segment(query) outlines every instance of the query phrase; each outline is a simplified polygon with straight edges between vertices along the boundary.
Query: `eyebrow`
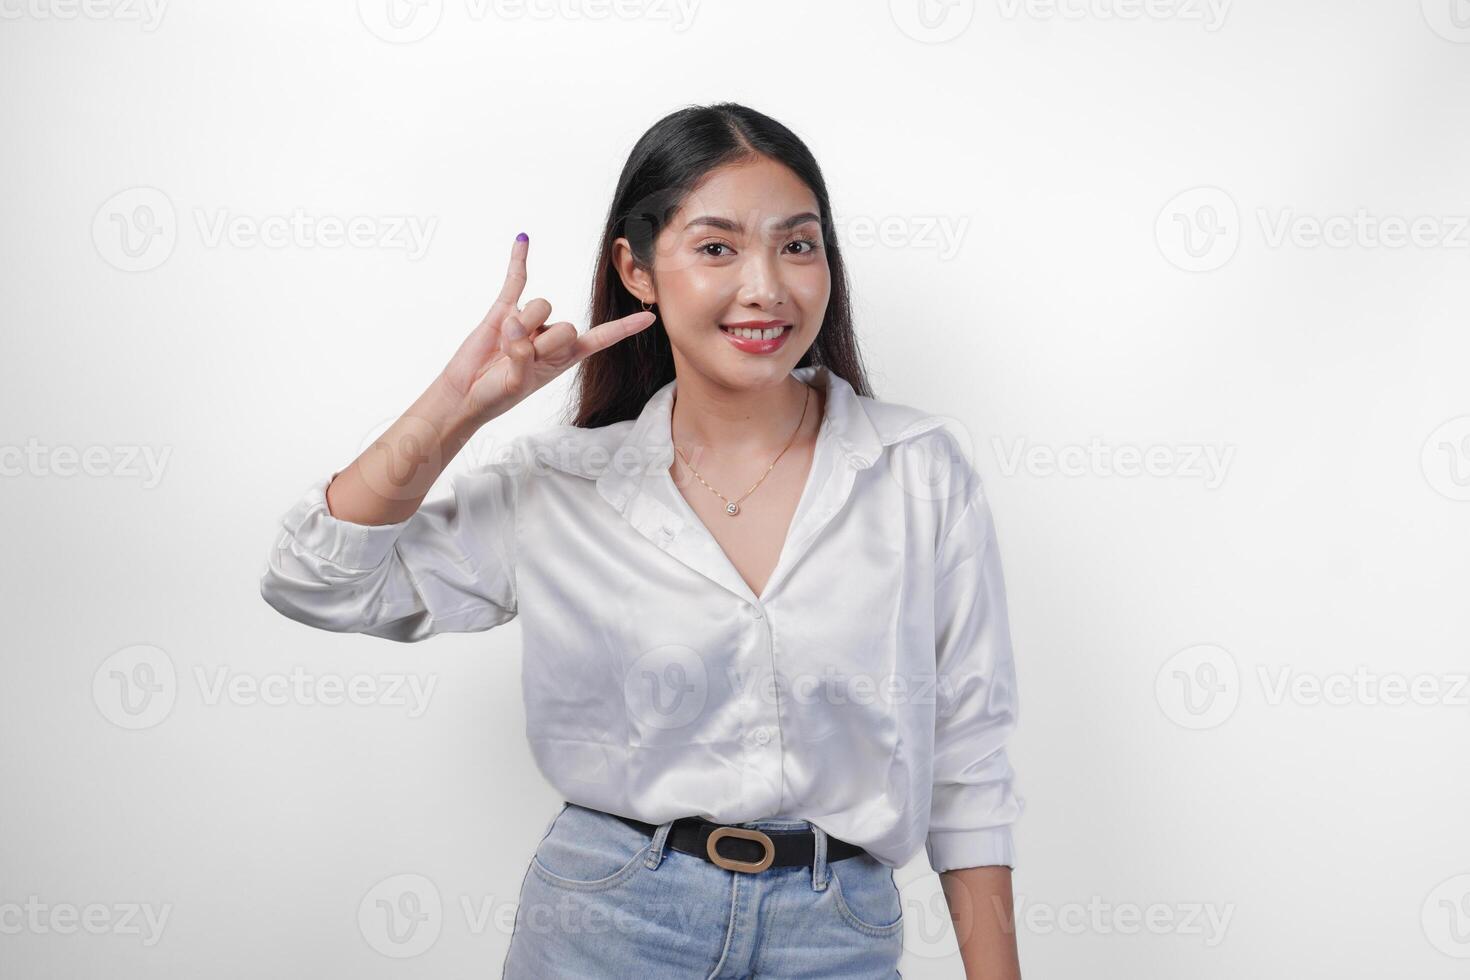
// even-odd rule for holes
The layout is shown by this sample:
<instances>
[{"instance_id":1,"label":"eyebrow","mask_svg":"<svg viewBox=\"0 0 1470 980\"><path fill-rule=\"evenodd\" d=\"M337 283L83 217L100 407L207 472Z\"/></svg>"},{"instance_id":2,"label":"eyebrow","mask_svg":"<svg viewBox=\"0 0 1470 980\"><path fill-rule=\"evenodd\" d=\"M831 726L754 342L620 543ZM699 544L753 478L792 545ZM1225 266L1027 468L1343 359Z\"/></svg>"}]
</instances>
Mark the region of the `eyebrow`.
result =
<instances>
[{"instance_id":1,"label":"eyebrow","mask_svg":"<svg viewBox=\"0 0 1470 980\"><path fill-rule=\"evenodd\" d=\"M740 223L722 217L705 215L694 218L685 227L685 231L697 225L705 226L741 234L746 231ZM820 222L819 216L811 212L803 212L786 218L776 223L775 230L784 231L808 222Z\"/></svg>"}]
</instances>

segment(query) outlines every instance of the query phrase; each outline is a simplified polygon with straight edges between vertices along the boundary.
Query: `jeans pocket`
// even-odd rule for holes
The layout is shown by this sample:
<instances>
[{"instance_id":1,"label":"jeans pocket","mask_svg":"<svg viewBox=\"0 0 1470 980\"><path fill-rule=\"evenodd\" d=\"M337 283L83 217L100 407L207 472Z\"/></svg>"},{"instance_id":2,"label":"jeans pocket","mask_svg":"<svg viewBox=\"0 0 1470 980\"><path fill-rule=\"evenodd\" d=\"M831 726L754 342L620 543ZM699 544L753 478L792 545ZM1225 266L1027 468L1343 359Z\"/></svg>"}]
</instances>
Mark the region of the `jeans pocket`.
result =
<instances>
[{"instance_id":1,"label":"jeans pocket","mask_svg":"<svg viewBox=\"0 0 1470 980\"><path fill-rule=\"evenodd\" d=\"M554 886L577 891L600 891L621 885L633 877L644 864L652 842L650 838L612 816L574 804L568 804L554 821L550 830L539 844L532 858L531 866L539 878Z\"/></svg>"},{"instance_id":2,"label":"jeans pocket","mask_svg":"<svg viewBox=\"0 0 1470 980\"><path fill-rule=\"evenodd\" d=\"M904 918L900 894L890 868L869 855L860 854L828 865L830 887L834 894L834 902L840 916L846 924L865 935L883 937L902 931Z\"/></svg>"}]
</instances>

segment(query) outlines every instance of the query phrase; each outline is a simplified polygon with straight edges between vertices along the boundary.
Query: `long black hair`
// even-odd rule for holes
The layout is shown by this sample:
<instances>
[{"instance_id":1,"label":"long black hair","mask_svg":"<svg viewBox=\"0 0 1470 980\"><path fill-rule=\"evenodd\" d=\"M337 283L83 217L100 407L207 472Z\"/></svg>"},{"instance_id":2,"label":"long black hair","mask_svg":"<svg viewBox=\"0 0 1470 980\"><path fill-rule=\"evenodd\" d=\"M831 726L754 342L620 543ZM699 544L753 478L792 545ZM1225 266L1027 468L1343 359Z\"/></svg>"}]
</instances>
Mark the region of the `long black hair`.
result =
<instances>
[{"instance_id":1,"label":"long black hair","mask_svg":"<svg viewBox=\"0 0 1470 980\"><path fill-rule=\"evenodd\" d=\"M625 288L613 260L615 239L626 236L638 266L652 272L655 239L692 189L713 169L763 156L788 167L810 188L816 199L830 276L830 296L818 337L796 366L823 365L848 382L858 394L872 396L852 326L850 291L833 224L829 196L820 168L807 146L788 127L757 111L736 103L724 102L712 105L686 107L663 117L647 130L632 149L620 176L607 216L595 268L588 323L599 324L642 310L642 303ZM579 362L574 397L569 412L573 426L596 427L636 417L652 394L676 376L671 344L661 321Z\"/></svg>"}]
</instances>

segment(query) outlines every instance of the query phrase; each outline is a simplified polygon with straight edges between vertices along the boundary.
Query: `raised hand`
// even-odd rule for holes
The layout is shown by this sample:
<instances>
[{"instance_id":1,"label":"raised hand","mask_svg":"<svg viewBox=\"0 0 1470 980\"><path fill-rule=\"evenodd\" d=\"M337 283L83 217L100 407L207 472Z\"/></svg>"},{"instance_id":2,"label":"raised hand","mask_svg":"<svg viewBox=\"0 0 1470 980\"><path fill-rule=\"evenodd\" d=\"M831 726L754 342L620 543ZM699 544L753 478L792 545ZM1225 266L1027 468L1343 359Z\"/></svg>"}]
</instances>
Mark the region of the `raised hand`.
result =
<instances>
[{"instance_id":1,"label":"raised hand","mask_svg":"<svg viewBox=\"0 0 1470 980\"><path fill-rule=\"evenodd\" d=\"M595 326L579 335L573 323L561 321L546 325L552 307L545 299L535 298L522 307L517 305L527 280L526 263L530 240L519 237L514 244L504 284L485 317L459 348L442 373L445 386L461 399L469 417L482 421L497 416L586 357L648 327L657 319L652 312L640 312Z\"/></svg>"}]
</instances>

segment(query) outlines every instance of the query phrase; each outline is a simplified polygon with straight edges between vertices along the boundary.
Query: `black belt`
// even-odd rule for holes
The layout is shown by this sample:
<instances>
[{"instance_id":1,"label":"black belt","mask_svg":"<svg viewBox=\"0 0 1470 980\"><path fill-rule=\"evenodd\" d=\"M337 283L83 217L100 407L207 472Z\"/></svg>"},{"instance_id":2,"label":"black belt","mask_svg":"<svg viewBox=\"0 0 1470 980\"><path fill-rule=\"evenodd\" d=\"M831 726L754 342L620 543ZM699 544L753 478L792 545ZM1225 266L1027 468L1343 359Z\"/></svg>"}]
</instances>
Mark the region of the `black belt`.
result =
<instances>
[{"instance_id":1,"label":"black belt","mask_svg":"<svg viewBox=\"0 0 1470 980\"><path fill-rule=\"evenodd\" d=\"M676 850L697 856L729 870L756 873L773 866L812 865L815 859L815 835L811 829L767 830L710 822L698 817L684 817L674 821L667 836L666 845ZM828 835L826 846L826 861L832 862L866 853L864 848ZM651 837L657 832L658 825L615 814L608 814Z\"/></svg>"}]
</instances>

